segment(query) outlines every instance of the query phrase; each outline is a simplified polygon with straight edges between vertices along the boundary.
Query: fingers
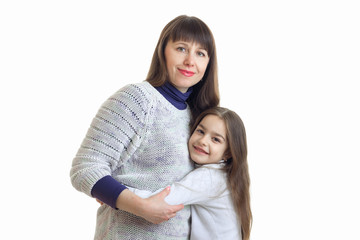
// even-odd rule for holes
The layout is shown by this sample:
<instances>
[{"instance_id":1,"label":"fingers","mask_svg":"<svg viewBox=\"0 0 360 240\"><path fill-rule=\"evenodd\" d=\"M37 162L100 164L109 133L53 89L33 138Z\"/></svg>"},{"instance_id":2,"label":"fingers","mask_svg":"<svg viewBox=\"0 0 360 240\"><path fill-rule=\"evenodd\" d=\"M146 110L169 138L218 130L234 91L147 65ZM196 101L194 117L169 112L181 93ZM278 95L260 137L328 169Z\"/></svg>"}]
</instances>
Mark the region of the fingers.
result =
<instances>
[{"instance_id":1,"label":"fingers","mask_svg":"<svg viewBox=\"0 0 360 240\"><path fill-rule=\"evenodd\" d=\"M183 209L184 207L184 205L182 204L178 204L180 205L171 205L172 209L171 207L171 211L170 209L169 212L166 214L165 221L167 221L176 216L177 212Z\"/></svg>"},{"instance_id":2,"label":"fingers","mask_svg":"<svg viewBox=\"0 0 360 240\"><path fill-rule=\"evenodd\" d=\"M184 207L184 205L182 204L178 204L180 205L172 205L172 213L173 211L176 215L176 211L177 212L183 209Z\"/></svg>"},{"instance_id":3,"label":"fingers","mask_svg":"<svg viewBox=\"0 0 360 240\"><path fill-rule=\"evenodd\" d=\"M172 214L167 214L163 219L161 222L157 222L159 223L163 222L168 221L172 218L176 216L176 213L170 213Z\"/></svg>"},{"instance_id":4,"label":"fingers","mask_svg":"<svg viewBox=\"0 0 360 240\"><path fill-rule=\"evenodd\" d=\"M176 213L172 213L169 218L168 220L176 216Z\"/></svg>"},{"instance_id":5,"label":"fingers","mask_svg":"<svg viewBox=\"0 0 360 240\"><path fill-rule=\"evenodd\" d=\"M170 186L167 187L159 193L158 194L162 199L169 195L170 191Z\"/></svg>"},{"instance_id":6,"label":"fingers","mask_svg":"<svg viewBox=\"0 0 360 240\"><path fill-rule=\"evenodd\" d=\"M172 207L166 215L165 220L169 220L174 217L176 216L177 212L184 208L184 205L182 204L178 205L174 205L170 207Z\"/></svg>"},{"instance_id":7,"label":"fingers","mask_svg":"<svg viewBox=\"0 0 360 240\"><path fill-rule=\"evenodd\" d=\"M165 200L166 196L168 196L170 192L170 187L166 187L166 188L157 194L148 198L143 200L147 201L145 205L148 206L153 206L145 208L148 210L146 214L143 214L144 218L150 222L157 224L161 223L162 222L167 221L176 216L177 212L183 209L184 205L183 204L175 205L171 205L167 204Z\"/></svg>"},{"instance_id":8,"label":"fingers","mask_svg":"<svg viewBox=\"0 0 360 240\"><path fill-rule=\"evenodd\" d=\"M173 209L168 210L165 212L163 212L162 216L158 216L157 218L151 218L151 220L147 219L149 221L155 224L159 224L166 221L169 221L170 219L175 217L177 213L178 212L172 210L175 209L177 210L179 207L180 206L180 208L183 208L183 205L179 205L175 205L176 208L171 208Z\"/></svg>"}]
</instances>

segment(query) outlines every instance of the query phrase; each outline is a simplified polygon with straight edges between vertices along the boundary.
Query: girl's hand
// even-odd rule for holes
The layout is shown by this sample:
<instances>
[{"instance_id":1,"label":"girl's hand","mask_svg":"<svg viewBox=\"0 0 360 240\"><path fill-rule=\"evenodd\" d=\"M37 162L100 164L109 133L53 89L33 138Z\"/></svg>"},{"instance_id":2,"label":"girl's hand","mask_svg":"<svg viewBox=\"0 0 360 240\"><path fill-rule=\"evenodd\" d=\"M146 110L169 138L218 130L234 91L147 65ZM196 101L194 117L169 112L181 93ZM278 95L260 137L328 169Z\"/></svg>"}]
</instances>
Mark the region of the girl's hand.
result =
<instances>
[{"instance_id":1,"label":"girl's hand","mask_svg":"<svg viewBox=\"0 0 360 240\"><path fill-rule=\"evenodd\" d=\"M127 189L123 191L119 196L116 204L119 209L132 213L143 218L152 223L157 224L167 221L171 218L175 217L178 211L184 208L184 204L176 205L169 205L163 200L170 192L170 187L168 187L159 193L153 196L146 199L142 199Z\"/></svg>"}]
</instances>

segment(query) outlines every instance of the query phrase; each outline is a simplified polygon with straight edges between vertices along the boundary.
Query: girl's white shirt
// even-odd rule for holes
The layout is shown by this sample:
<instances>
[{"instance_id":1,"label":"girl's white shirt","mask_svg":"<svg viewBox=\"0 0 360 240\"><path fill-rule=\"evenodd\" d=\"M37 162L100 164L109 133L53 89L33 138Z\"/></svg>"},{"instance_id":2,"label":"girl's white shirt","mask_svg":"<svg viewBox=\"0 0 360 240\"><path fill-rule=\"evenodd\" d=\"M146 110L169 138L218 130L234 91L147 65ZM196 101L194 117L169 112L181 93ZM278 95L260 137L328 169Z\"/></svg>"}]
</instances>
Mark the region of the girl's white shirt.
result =
<instances>
[{"instance_id":1,"label":"girl's white shirt","mask_svg":"<svg viewBox=\"0 0 360 240\"><path fill-rule=\"evenodd\" d=\"M178 204L191 205L191 240L206 239L213 239L232 240L241 239L241 231L238 226L237 218L231 198L230 192L227 187L226 174L222 169L225 163L218 164L196 165L197 168L184 177L180 182L176 182L171 185L170 193L164 200L169 204L174 205ZM160 189L153 193L145 190L140 190L129 187L129 189L142 198L147 198L164 190Z\"/></svg>"}]
</instances>

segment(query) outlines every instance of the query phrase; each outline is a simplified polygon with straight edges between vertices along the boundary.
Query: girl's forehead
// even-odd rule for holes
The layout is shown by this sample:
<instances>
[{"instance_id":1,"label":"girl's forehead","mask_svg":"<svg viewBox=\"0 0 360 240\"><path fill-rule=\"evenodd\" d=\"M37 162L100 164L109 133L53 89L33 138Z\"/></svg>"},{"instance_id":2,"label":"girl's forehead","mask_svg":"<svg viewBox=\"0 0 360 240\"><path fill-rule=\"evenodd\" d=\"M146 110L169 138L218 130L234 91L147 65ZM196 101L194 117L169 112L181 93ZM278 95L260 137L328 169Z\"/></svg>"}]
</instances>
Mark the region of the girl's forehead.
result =
<instances>
[{"instance_id":1,"label":"girl's forehead","mask_svg":"<svg viewBox=\"0 0 360 240\"><path fill-rule=\"evenodd\" d=\"M217 129L218 129L225 132L226 128L225 120L216 115L210 114L208 115L207 115L200 121L199 125L205 125L210 128Z\"/></svg>"},{"instance_id":2,"label":"girl's forehead","mask_svg":"<svg viewBox=\"0 0 360 240\"><path fill-rule=\"evenodd\" d=\"M212 121L216 121L214 122L218 121L223 122L224 120L218 116L213 114L209 114L205 116L204 116L202 120L201 121L201 122L207 120L209 121L209 119Z\"/></svg>"},{"instance_id":3,"label":"girl's forehead","mask_svg":"<svg viewBox=\"0 0 360 240\"><path fill-rule=\"evenodd\" d=\"M206 116L200 121L200 122L198 126L201 128L202 128L207 132L213 135L220 136L225 140L227 139L227 130L225 121L221 118L216 115L210 114Z\"/></svg>"}]
</instances>

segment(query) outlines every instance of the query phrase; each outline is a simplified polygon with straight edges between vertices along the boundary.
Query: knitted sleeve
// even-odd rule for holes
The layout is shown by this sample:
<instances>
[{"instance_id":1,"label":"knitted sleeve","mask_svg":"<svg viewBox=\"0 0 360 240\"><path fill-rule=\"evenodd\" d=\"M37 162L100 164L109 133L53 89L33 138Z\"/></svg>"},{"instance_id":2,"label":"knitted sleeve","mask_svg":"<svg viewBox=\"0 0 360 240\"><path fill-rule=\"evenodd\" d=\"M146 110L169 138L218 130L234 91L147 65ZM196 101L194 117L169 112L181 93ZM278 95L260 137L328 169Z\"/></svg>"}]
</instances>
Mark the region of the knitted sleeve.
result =
<instances>
[{"instance_id":1,"label":"knitted sleeve","mask_svg":"<svg viewBox=\"0 0 360 240\"><path fill-rule=\"evenodd\" d=\"M146 125L151 107L151 99L141 86L134 84L130 84L121 89L112 96L103 104L94 118L82 143L73 161L70 175L72 184L76 189L85 193L90 196L92 188L99 179L112 174L115 169L125 163L140 145L146 129Z\"/></svg>"}]
</instances>

